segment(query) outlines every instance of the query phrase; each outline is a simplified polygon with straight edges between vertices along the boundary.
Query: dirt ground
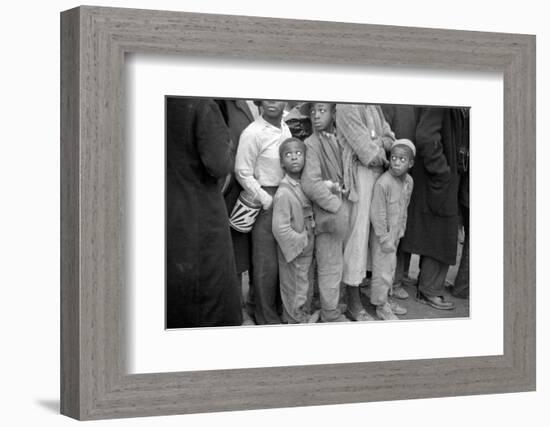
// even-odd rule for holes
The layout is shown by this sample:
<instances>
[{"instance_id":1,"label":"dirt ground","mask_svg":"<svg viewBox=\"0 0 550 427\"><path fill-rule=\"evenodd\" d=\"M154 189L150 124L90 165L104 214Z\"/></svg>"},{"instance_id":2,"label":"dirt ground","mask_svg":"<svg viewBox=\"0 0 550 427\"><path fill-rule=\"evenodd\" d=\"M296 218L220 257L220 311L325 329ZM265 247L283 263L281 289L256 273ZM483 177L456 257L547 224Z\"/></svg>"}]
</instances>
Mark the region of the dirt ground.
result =
<instances>
[{"instance_id":1,"label":"dirt ground","mask_svg":"<svg viewBox=\"0 0 550 427\"><path fill-rule=\"evenodd\" d=\"M407 314L398 317L402 320L442 318L460 318L469 317L470 313L470 299L465 299L455 298L450 294L449 290L455 280L462 251L462 245L459 240L457 255L457 261L455 265L450 267L446 280L445 299L452 301L455 305L455 310L439 310L416 301L416 286L410 286L404 285L404 289L409 293L409 298L405 300L398 300L398 303L407 309ZM376 320L375 307L370 304L368 296L369 290L369 285L362 287L362 301L365 308L370 315ZM417 278L419 270L418 264L419 258L417 255L412 255L409 270L409 276L412 278ZM248 277L246 273L243 276L243 294L246 302L246 296L248 292Z\"/></svg>"}]
</instances>

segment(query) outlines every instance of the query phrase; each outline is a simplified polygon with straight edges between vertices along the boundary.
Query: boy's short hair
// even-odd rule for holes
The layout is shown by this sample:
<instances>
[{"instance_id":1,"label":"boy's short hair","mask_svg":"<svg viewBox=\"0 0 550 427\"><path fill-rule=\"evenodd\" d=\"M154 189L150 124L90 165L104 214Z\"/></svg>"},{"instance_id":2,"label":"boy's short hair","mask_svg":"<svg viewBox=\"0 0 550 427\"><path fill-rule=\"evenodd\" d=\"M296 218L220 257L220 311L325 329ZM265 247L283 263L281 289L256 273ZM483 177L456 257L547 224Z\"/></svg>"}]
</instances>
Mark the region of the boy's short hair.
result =
<instances>
[{"instance_id":1,"label":"boy's short hair","mask_svg":"<svg viewBox=\"0 0 550 427\"><path fill-rule=\"evenodd\" d=\"M390 153L394 147L399 146L406 147L410 152L411 161L412 160L414 160L416 153L416 148L414 144L408 139L402 138L404 139L398 139L396 140L392 143Z\"/></svg>"},{"instance_id":2,"label":"boy's short hair","mask_svg":"<svg viewBox=\"0 0 550 427\"><path fill-rule=\"evenodd\" d=\"M263 101L268 101L265 99L255 99L251 101L254 102L252 103L259 107L261 107ZM278 101L288 102L289 101L279 100Z\"/></svg>"},{"instance_id":3,"label":"boy's short hair","mask_svg":"<svg viewBox=\"0 0 550 427\"><path fill-rule=\"evenodd\" d=\"M309 117L311 111L315 104L319 103L330 104L331 106L331 110L334 111L336 103L332 102L318 101L314 101L316 102L306 102L302 103L299 107L299 112L304 116L305 116Z\"/></svg>"},{"instance_id":4,"label":"boy's short hair","mask_svg":"<svg viewBox=\"0 0 550 427\"><path fill-rule=\"evenodd\" d=\"M302 146L304 154L306 150L306 146L304 142L298 138L292 137L286 139L280 144L279 149L279 156L282 161L283 157L284 151L286 145L287 145L291 142L297 142Z\"/></svg>"}]
</instances>

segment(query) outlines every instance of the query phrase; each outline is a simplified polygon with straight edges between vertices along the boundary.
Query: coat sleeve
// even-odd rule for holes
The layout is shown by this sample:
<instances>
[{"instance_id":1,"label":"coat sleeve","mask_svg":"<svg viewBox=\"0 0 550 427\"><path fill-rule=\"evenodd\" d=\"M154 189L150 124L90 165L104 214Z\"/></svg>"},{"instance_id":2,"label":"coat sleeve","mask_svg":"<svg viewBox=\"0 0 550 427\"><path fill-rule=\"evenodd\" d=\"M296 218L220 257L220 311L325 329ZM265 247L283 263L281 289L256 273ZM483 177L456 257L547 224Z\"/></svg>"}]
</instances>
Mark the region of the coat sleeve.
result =
<instances>
[{"instance_id":1,"label":"coat sleeve","mask_svg":"<svg viewBox=\"0 0 550 427\"><path fill-rule=\"evenodd\" d=\"M380 117L382 124L382 133L381 138L382 144L385 150L389 152L391 149L391 147L396 138L394 132L393 132L389 123L386 119L383 111L381 107L378 105L376 109Z\"/></svg>"},{"instance_id":2,"label":"coat sleeve","mask_svg":"<svg viewBox=\"0 0 550 427\"><path fill-rule=\"evenodd\" d=\"M209 174L216 178L221 178L233 171L235 150L230 138L229 131L217 104L213 101L207 102L201 104L197 112L197 116L195 126L195 133L198 152L202 162Z\"/></svg>"},{"instance_id":3,"label":"coat sleeve","mask_svg":"<svg viewBox=\"0 0 550 427\"><path fill-rule=\"evenodd\" d=\"M386 193L385 189L381 183L377 182L374 187L371 203L370 218L376 236L379 240L380 243L388 239L389 235L386 200Z\"/></svg>"},{"instance_id":4,"label":"coat sleeve","mask_svg":"<svg viewBox=\"0 0 550 427\"><path fill-rule=\"evenodd\" d=\"M342 202L340 198L329 190L322 177L321 166L318 153L312 146L311 141L306 141L306 160L301 179L302 188L309 199L328 212L334 213L338 211Z\"/></svg>"},{"instance_id":5,"label":"coat sleeve","mask_svg":"<svg viewBox=\"0 0 550 427\"><path fill-rule=\"evenodd\" d=\"M424 108L420 113L416 133L416 140L417 156L423 163L424 167L432 179L434 187L441 187L448 183L450 176L450 169L443 150L442 139L442 131L444 112L442 108Z\"/></svg>"},{"instance_id":6,"label":"coat sleeve","mask_svg":"<svg viewBox=\"0 0 550 427\"><path fill-rule=\"evenodd\" d=\"M356 155L359 160L363 165L367 166L374 160L380 157L385 157L385 152L376 142L372 137L370 131L367 126L363 121L361 117L357 106L349 104L339 104L337 107L336 121L337 129Z\"/></svg>"},{"instance_id":7,"label":"coat sleeve","mask_svg":"<svg viewBox=\"0 0 550 427\"><path fill-rule=\"evenodd\" d=\"M307 245L308 241L307 231L298 232L293 229L291 224L292 216L292 208L289 193L283 189L279 189L274 198L273 206L272 229L275 238L287 263L295 259L304 249Z\"/></svg>"},{"instance_id":8,"label":"coat sleeve","mask_svg":"<svg viewBox=\"0 0 550 427\"><path fill-rule=\"evenodd\" d=\"M416 136L417 160L422 162L427 174L427 202L433 212L438 213L443 200L445 200L451 183L451 170L446 157L444 153L442 141L442 133L444 114L444 108L422 108L419 114L419 119L416 131Z\"/></svg>"},{"instance_id":9,"label":"coat sleeve","mask_svg":"<svg viewBox=\"0 0 550 427\"><path fill-rule=\"evenodd\" d=\"M412 177L408 173L406 179L407 187L405 197L403 201L403 208L401 222L401 228L399 231L399 239L403 236L406 230L407 223L408 217L408 208L413 190L414 190L414 182Z\"/></svg>"}]
</instances>

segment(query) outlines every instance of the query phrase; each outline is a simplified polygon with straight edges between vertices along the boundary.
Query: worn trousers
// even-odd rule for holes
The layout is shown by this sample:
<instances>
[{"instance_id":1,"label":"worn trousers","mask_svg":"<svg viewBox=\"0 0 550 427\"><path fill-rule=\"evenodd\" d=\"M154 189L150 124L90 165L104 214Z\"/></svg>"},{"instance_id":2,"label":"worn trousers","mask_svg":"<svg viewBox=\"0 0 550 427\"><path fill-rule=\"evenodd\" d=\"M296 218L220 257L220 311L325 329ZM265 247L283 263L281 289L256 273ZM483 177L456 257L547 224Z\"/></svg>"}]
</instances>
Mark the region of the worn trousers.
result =
<instances>
[{"instance_id":1,"label":"worn trousers","mask_svg":"<svg viewBox=\"0 0 550 427\"><path fill-rule=\"evenodd\" d=\"M283 320L289 323L303 323L308 321L313 288L313 273L312 264L315 239L311 222L307 228L308 232L308 243L300 255L290 262L286 262L283 254L278 246L278 257L280 288L283 311Z\"/></svg>"},{"instance_id":2,"label":"worn trousers","mask_svg":"<svg viewBox=\"0 0 550 427\"><path fill-rule=\"evenodd\" d=\"M449 269L449 265L441 262L431 257L424 255L420 257L420 271L418 281L418 290L426 296L431 297L442 296L445 285L445 280Z\"/></svg>"},{"instance_id":3,"label":"worn trousers","mask_svg":"<svg viewBox=\"0 0 550 427\"><path fill-rule=\"evenodd\" d=\"M396 249L389 252L384 252L377 236L372 232L371 244L372 266L371 291L370 302L376 306L382 305L388 302L388 296L393 283L396 269L397 253Z\"/></svg>"},{"instance_id":4,"label":"worn trousers","mask_svg":"<svg viewBox=\"0 0 550 427\"><path fill-rule=\"evenodd\" d=\"M370 168L362 165L357 165L357 185L358 201L352 204L350 216L350 234L345 246L343 280L346 285L353 286L360 286L366 276L369 253L368 249L369 245L369 235L371 226L369 214L375 181L381 176L381 171L376 168Z\"/></svg>"},{"instance_id":5,"label":"worn trousers","mask_svg":"<svg viewBox=\"0 0 550 427\"><path fill-rule=\"evenodd\" d=\"M344 241L342 237L335 233L321 233L316 236L315 254L317 265L319 292L321 307L321 321L328 322L338 319L341 313L338 307L340 296L340 286L342 279L344 260Z\"/></svg>"},{"instance_id":6,"label":"worn trousers","mask_svg":"<svg viewBox=\"0 0 550 427\"><path fill-rule=\"evenodd\" d=\"M265 324L278 324L282 322L278 313L278 302L280 302L280 295L278 271L277 244L272 231L272 209L266 210L262 209L258 216L251 232L252 246L252 284L254 295L254 312L256 323L260 325ZM277 187L263 187L272 196L275 192Z\"/></svg>"},{"instance_id":7,"label":"worn trousers","mask_svg":"<svg viewBox=\"0 0 550 427\"><path fill-rule=\"evenodd\" d=\"M394 286L396 287L401 286L404 278L409 277L409 270L411 258L411 253L403 251L402 247L400 242L397 251L397 259L395 275L394 280Z\"/></svg>"}]
</instances>

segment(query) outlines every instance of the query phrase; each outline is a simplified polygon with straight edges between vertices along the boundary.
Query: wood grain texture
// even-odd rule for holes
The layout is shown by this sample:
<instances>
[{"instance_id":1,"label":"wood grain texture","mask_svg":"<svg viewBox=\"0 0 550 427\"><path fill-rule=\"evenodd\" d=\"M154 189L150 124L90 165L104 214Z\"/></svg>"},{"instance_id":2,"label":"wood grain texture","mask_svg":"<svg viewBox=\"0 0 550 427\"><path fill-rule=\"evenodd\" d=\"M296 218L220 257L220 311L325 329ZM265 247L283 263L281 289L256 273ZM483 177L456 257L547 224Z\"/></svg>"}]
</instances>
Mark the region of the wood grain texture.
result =
<instances>
[{"instance_id":1,"label":"wood grain texture","mask_svg":"<svg viewBox=\"0 0 550 427\"><path fill-rule=\"evenodd\" d=\"M80 91L78 75L80 67L79 58L79 14L76 9L65 13L61 22L61 76L62 99L60 115L62 124L60 131L61 139L60 162L63 166L61 170L61 261L61 337L60 341L61 367L60 385L61 389L61 412L77 418L80 413L80 383L79 379L80 369L79 320L80 316L79 305L80 293L79 282L79 180L79 101Z\"/></svg>"},{"instance_id":2,"label":"wood grain texture","mask_svg":"<svg viewBox=\"0 0 550 427\"><path fill-rule=\"evenodd\" d=\"M261 18L123 9L83 7L62 13L62 267L62 368L61 389L62 413L78 419L93 419L298 406L535 390L535 40L533 36ZM126 176L124 55L128 53L174 54L195 57L275 61L332 66L390 65L394 67L428 67L440 69L501 71L504 76L504 334L504 354L499 356L211 371L128 375L125 369L126 348L125 301L127 281Z\"/></svg>"}]
</instances>

